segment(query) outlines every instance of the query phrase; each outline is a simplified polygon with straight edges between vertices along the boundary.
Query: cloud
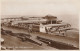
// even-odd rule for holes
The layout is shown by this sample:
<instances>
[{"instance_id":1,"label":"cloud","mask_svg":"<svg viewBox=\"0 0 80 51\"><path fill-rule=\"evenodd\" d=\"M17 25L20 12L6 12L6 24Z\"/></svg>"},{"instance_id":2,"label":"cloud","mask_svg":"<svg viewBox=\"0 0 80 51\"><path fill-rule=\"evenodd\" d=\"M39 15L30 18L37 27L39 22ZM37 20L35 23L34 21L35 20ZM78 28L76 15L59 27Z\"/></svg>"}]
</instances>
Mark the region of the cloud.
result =
<instances>
[{"instance_id":1,"label":"cloud","mask_svg":"<svg viewBox=\"0 0 80 51\"><path fill-rule=\"evenodd\" d=\"M66 0L59 1L53 0L42 0L44 1L38 0L16 0L18 1L14 0L3 0L2 3L2 14L5 15L5 14L8 15L20 15L18 14L23 15L31 15L29 14L33 15L37 15L41 14L39 15L49 14L47 13L51 14L55 15L53 14L57 15L58 14L69 13L71 14L72 12L72 14L76 13L76 10L74 6ZM35 13L34 14L34 12L35 12ZM70 12L71 12L71 13L70 13Z\"/></svg>"}]
</instances>

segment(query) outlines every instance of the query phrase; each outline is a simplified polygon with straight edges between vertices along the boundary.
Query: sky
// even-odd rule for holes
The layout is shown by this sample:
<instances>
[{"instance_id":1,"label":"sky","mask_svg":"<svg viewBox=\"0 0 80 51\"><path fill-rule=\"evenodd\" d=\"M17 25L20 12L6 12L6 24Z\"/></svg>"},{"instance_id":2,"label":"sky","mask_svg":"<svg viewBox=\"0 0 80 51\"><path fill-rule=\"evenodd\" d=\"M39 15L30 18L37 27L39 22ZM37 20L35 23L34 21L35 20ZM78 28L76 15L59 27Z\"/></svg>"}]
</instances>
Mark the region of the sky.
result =
<instances>
[{"instance_id":1,"label":"sky","mask_svg":"<svg viewBox=\"0 0 80 51\"><path fill-rule=\"evenodd\" d=\"M1 15L20 15L33 16L44 16L48 14L50 15L57 16L57 17L65 22L67 22L73 25L73 27L77 27L78 29L79 25L79 21L78 18L79 20L78 9L77 7L79 6L76 6L77 1L75 0L1 0Z\"/></svg>"}]
</instances>

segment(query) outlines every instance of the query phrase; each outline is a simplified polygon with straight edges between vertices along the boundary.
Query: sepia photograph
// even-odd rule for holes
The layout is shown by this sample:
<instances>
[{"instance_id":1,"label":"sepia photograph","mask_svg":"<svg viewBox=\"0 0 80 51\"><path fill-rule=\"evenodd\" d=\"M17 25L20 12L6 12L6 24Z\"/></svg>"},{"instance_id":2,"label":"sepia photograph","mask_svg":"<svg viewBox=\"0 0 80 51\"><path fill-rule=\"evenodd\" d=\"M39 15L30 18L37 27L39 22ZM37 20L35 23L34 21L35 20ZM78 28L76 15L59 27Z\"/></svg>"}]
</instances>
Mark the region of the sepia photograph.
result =
<instances>
[{"instance_id":1,"label":"sepia photograph","mask_svg":"<svg viewBox=\"0 0 80 51\"><path fill-rule=\"evenodd\" d=\"M1 18L0 22L1 26L1 32L0 36L1 36L0 40L1 44L0 46L1 50L79 50L79 12L77 7L75 3L77 3L77 1L75 0L1 0L1 15L0 19Z\"/></svg>"}]
</instances>

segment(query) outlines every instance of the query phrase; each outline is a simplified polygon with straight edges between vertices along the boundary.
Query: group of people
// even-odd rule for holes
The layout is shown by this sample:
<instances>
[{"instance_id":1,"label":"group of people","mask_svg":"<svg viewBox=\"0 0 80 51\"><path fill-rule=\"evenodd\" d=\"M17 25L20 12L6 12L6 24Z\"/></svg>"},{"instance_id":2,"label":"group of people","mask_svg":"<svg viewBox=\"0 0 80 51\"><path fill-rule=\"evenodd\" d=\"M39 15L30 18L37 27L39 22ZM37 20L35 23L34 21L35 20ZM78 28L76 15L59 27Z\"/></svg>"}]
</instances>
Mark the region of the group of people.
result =
<instances>
[{"instance_id":1,"label":"group of people","mask_svg":"<svg viewBox=\"0 0 80 51\"><path fill-rule=\"evenodd\" d=\"M64 35L66 31L66 30L63 31L59 29L59 27L56 28L50 27L51 28L45 27L46 33L49 34L53 32L57 32L56 31L60 33L58 34L63 34Z\"/></svg>"}]
</instances>

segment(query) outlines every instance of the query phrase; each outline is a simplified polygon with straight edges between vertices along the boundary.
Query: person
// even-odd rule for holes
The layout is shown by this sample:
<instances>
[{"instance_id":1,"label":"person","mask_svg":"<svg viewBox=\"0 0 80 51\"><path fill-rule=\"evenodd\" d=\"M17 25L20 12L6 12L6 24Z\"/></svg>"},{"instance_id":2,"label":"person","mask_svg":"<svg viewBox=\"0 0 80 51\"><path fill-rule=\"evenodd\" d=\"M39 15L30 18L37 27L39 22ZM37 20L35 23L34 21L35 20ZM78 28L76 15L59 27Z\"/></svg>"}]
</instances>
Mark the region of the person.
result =
<instances>
[{"instance_id":1,"label":"person","mask_svg":"<svg viewBox=\"0 0 80 51\"><path fill-rule=\"evenodd\" d=\"M7 24L9 24L10 27L12 25L12 21L11 21Z\"/></svg>"},{"instance_id":2,"label":"person","mask_svg":"<svg viewBox=\"0 0 80 51\"><path fill-rule=\"evenodd\" d=\"M53 27L51 27L50 29L49 27L49 32L53 32L51 31Z\"/></svg>"},{"instance_id":3,"label":"person","mask_svg":"<svg viewBox=\"0 0 80 51\"><path fill-rule=\"evenodd\" d=\"M47 35L48 33L48 31L46 26L45 28Z\"/></svg>"},{"instance_id":4,"label":"person","mask_svg":"<svg viewBox=\"0 0 80 51\"><path fill-rule=\"evenodd\" d=\"M32 25L28 25L28 32L31 33L32 31Z\"/></svg>"},{"instance_id":5,"label":"person","mask_svg":"<svg viewBox=\"0 0 80 51\"><path fill-rule=\"evenodd\" d=\"M59 30L59 35L61 32L61 30Z\"/></svg>"},{"instance_id":6,"label":"person","mask_svg":"<svg viewBox=\"0 0 80 51\"><path fill-rule=\"evenodd\" d=\"M2 31L5 29L1 28L1 32Z\"/></svg>"}]
</instances>

